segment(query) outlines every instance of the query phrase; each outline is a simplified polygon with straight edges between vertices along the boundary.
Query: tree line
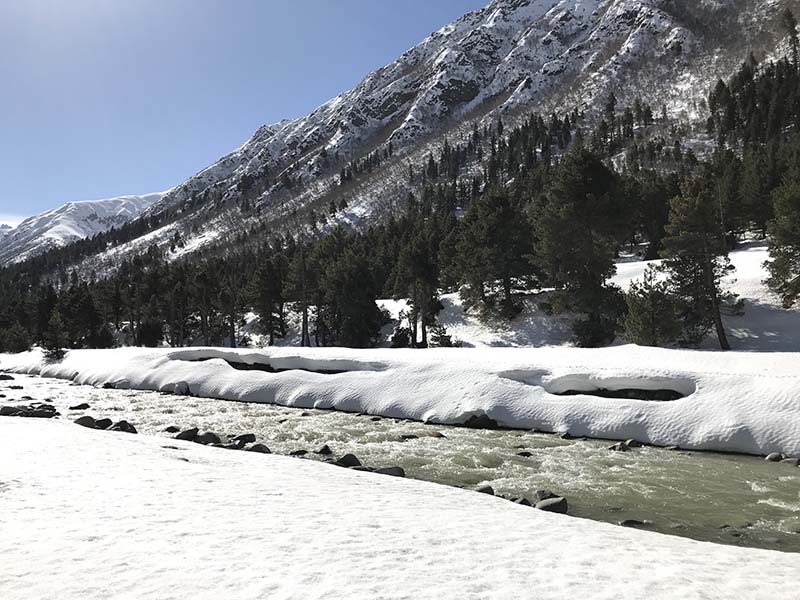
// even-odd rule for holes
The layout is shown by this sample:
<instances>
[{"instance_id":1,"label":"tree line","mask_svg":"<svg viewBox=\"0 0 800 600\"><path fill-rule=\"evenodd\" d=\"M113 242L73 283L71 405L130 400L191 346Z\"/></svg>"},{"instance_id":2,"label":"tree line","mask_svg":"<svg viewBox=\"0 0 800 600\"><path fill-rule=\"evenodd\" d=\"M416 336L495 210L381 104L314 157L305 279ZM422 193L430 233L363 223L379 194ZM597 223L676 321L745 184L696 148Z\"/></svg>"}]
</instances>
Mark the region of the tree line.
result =
<instances>
[{"instance_id":1,"label":"tree line","mask_svg":"<svg viewBox=\"0 0 800 600\"><path fill-rule=\"evenodd\" d=\"M377 298L405 299L409 307L392 333L392 345L418 347L453 344L439 321L442 293L459 292L465 308L487 319L513 320L524 308L523 299L541 290L540 309L573 315L573 341L580 346L603 346L619 336L638 344L694 346L714 332L722 349L730 348L722 316L741 312L742 304L724 289L723 280L732 271L728 254L745 235L766 235L770 246L769 286L788 308L800 299L800 78L795 56L759 66L752 55L729 81L717 83L709 93L707 131L715 139L713 155L700 161L674 132L649 135L656 118L651 108L638 100L630 107L618 107L615 97L606 99L597 125L587 133L577 112L545 119L537 114L509 131L501 121L479 129L456 145L448 141L418 164L408 163L408 179L421 191L404 199L402 209L362 231L335 227L324 235L273 234L257 244L211 248L183 260L170 260L158 246L122 262L116 271L103 277L66 270L69 260L144 225L138 224L0 271L0 350L20 351L37 342L51 349L131 345L244 344L244 324L252 312L267 343L278 343L296 325L299 345L372 347L389 319L376 305ZM650 270L626 292L610 283L619 253L637 251L643 259L664 258L662 266ZM345 186L392 155L388 148L344 167L339 186ZM792 16L783 16L794 53L798 33Z\"/></svg>"}]
</instances>

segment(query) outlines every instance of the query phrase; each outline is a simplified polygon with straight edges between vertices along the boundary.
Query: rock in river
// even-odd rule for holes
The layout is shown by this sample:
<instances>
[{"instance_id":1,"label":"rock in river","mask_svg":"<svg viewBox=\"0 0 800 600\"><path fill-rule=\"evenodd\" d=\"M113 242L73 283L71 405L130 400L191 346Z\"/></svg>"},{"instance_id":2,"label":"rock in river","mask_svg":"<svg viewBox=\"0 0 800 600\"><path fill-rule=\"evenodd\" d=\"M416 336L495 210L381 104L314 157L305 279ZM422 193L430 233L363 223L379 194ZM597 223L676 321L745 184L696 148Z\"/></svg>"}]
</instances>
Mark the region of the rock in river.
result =
<instances>
[{"instance_id":1,"label":"rock in river","mask_svg":"<svg viewBox=\"0 0 800 600\"><path fill-rule=\"evenodd\" d=\"M536 503L535 508L541 510L548 512L553 512L561 514L567 514L568 510L568 503L566 499L562 497L556 497L554 498L550 498Z\"/></svg>"},{"instance_id":2,"label":"rock in river","mask_svg":"<svg viewBox=\"0 0 800 600\"><path fill-rule=\"evenodd\" d=\"M351 454L347 454L335 461L336 465L344 467L356 467L361 466L362 463L360 461L355 455Z\"/></svg>"},{"instance_id":3,"label":"rock in river","mask_svg":"<svg viewBox=\"0 0 800 600\"><path fill-rule=\"evenodd\" d=\"M87 415L79 418L74 421L74 423L84 427L95 429L95 419L92 417Z\"/></svg>"}]
</instances>

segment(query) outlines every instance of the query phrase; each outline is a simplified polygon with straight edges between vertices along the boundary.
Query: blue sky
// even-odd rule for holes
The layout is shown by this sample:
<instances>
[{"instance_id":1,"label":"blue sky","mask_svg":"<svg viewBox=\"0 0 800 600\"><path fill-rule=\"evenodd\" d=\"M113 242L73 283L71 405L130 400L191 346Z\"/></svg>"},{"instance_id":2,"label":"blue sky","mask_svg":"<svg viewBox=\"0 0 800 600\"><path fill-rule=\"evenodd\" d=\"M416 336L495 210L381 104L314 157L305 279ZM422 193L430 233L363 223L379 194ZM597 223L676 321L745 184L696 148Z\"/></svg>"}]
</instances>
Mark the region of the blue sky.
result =
<instances>
[{"instance_id":1,"label":"blue sky","mask_svg":"<svg viewBox=\"0 0 800 600\"><path fill-rule=\"evenodd\" d=\"M261 125L304 115L328 99L354 86L370 71L389 62L435 30L468 11L485 5L486 0L123 0L1 0L0 15L0 223L35 214L70 201L158 191L172 187L240 145Z\"/></svg>"}]
</instances>

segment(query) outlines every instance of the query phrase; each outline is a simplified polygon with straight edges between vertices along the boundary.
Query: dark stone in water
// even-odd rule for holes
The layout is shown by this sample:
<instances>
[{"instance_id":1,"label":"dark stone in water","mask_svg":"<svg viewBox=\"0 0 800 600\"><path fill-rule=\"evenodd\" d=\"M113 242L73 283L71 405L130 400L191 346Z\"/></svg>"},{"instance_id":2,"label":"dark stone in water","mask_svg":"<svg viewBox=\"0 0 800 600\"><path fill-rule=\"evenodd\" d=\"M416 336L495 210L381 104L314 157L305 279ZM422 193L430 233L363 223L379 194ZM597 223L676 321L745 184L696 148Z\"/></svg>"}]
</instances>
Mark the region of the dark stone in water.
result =
<instances>
[{"instance_id":1,"label":"dark stone in water","mask_svg":"<svg viewBox=\"0 0 800 600\"><path fill-rule=\"evenodd\" d=\"M568 503L565 497L554 497L537 502L534 508L547 512L552 512L562 514L567 514L568 510Z\"/></svg>"},{"instance_id":2,"label":"dark stone in water","mask_svg":"<svg viewBox=\"0 0 800 600\"><path fill-rule=\"evenodd\" d=\"M85 427L93 429L95 428L95 420L93 417L86 415L88 416L83 416L75 420L74 423L79 425Z\"/></svg>"},{"instance_id":3,"label":"dark stone in water","mask_svg":"<svg viewBox=\"0 0 800 600\"><path fill-rule=\"evenodd\" d=\"M534 493L534 501L537 503L542 501L559 497L559 496L548 490L539 490Z\"/></svg>"},{"instance_id":4,"label":"dark stone in water","mask_svg":"<svg viewBox=\"0 0 800 600\"><path fill-rule=\"evenodd\" d=\"M404 469L400 467L394 466L396 467L389 467L377 469L374 473L380 474L403 478L406 476Z\"/></svg>"},{"instance_id":5,"label":"dark stone in water","mask_svg":"<svg viewBox=\"0 0 800 600\"><path fill-rule=\"evenodd\" d=\"M187 441L193 441L197 436L200 430L196 428L192 428L182 432L175 436L175 439Z\"/></svg>"},{"instance_id":6,"label":"dark stone in water","mask_svg":"<svg viewBox=\"0 0 800 600\"><path fill-rule=\"evenodd\" d=\"M257 453L266 454L271 454L271 450L263 444L255 444L246 449L246 451Z\"/></svg>"},{"instance_id":7,"label":"dark stone in water","mask_svg":"<svg viewBox=\"0 0 800 600\"><path fill-rule=\"evenodd\" d=\"M499 424L484 413L483 414L470 416L463 424L466 428L481 429L485 429L494 430L499 429Z\"/></svg>"},{"instance_id":8,"label":"dark stone in water","mask_svg":"<svg viewBox=\"0 0 800 600\"><path fill-rule=\"evenodd\" d=\"M213 432L205 432L196 436L192 441L199 444L206 445L217 444L221 444L221 440L218 435Z\"/></svg>"},{"instance_id":9,"label":"dark stone in water","mask_svg":"<svg viewBox=\"0 0 800 600\"><path fill-rule=\"evenodd\" d=\"M87 403L82 403L75 406L73 406L69 407L69 410L86 410L90 408L90 405Z\"/></svg>"},{"instance_id":10,"label":"dark stone in water","mask_svg":"<svg viewBox=\"0 0 800 600\"><path fill-rule=\"evenodd\" d=\"M107 418L102 419L98 420L95 423L95 428L98 429L105 430L112 426L113 424L112 420Z\"/></svg>"},{"instance_id":11,"label":"dark stone in water","mask_svg":"<svg viewBox=\"0 0 800 600\"><path fill-rule=\"evenodd\" d=\"M492 487L487 485L476 489L476 492L494 496L496 494L495 493Z\"/></svg>"},{"instance_id":12,"label":"dark stone in water","mask_svg":"<svg viewBox=\"0 0 800 600\"><path fill-rule=\"evenodd\" d=\"M179 428L175 426L168 426L164 431L164 432L169 433L176 433L180 432L180 428Z\"/></svg>"},{"instance_id":13,"label":"dark stone in water","mask_svg":"<svg viewBox=\"0 0 800 600\"><path fill-rule=\"evenodd\" d=\"M112 426L111 429L113 431L118 431L127 433L132 434L137 434L138 432L134 426L126 421L122 420Z\"/></svg>"},{"instance_id":14,"label":"dark stone in water","mask_svg":"<svg viewBox=\"0 0 800 600\"><path fill-rule=\"evenodd\" d=\"M238 435L233 438L233 442L240 442L245 444L248 443L253 443L257 440L255 434L251 433L246 434Z\"/></svg>"},{"instance_id":15,"label":"dark stone in water","mask_svg":"<svg viewBox=\"0 0 800 600\"><path fill-rule=\"evenodd\" d=\"M10 381L14 380L14 377L10 375L6 374L0 374L0 381Z\"/></svg>"},{"instance_id":16,"label":"dark stone in water","mask_svg":"<svg viewBox=\"0 0 800 600\"><path fill-rule=\"evenodd\" d=\"M332 454L333 453L330 447L327 444L322 446L322 447L315 451L315 455L316 454L324 456L328 456Z\"/></svg>"},{"instance_id":17,"label":"dark stone in water","mask_svg":"<svg viewBox=\"0 0 800 600\"><path fill-rule=\"evenodd\" d=\"M308 450L299 450L295 451L291 451L289 455L291 456L300 457L304 456L308 454Z\"/></svg>"},{"instance_id":18,"label":"dark stone in water","mask_svg":"<svg viewBox=\"0 0 800 600\"><path fill-rule=\"evenodd\" d=\"M351 454L347 454L336 460L334 464L344 467L357 467L363 465L360 461L355 455Z\"/></svg>"},{"instance_id":19,"label":"dark stone in water","mask_svg":"<svg viewBox=\"0 0 800 600\"><path fill-rule=\"evenodd\" d=\"M532 453L528 451L525 451L517 453L517 456L525 458L529 458L533 456L533 453Z\"/></svg>"},{"instance_id":20,"label":"dark stone in water","mask_svg":"<svg viewBox=\"0 0 800 600\"><path fill-rule=\"evenodd\" d=\"M404 441L409 441L419 439L419 436L412 434L404 434L406 435L401 435L401 440Z\"/></svg>"},{"instance_id":21,"label":"dark stone in water","mask_svg":"<svg viewBox=\"0 0 800 600\"><path fill-rule=\"evenodd\" d=\"M624 442L620 442L608 448L608 450L616 452L626 452L630 451L630 447Z\"/></svg>"},{"instance_id":22,"label":"dark stone in water","mask_svg":"<svg viewBox=\"0 0 800 600\"><path fill-rule=\"evenodd\" d=\"M522 506L526 506L528 507L532 506L531 502L526 498L523 497L519 498L515 498L511 501Z\"/></svg>"},{"instance_id":23,"label":"dark stone in water","mask_svg":"<svg viewBox=\"0 0 800 600\"><path fill-rule=\"evenodd\" d=\"M652 524L651 522L646 520L627 519L617 523L621 526L626 527L646 527Z\"/></svg>"}]
</instances>

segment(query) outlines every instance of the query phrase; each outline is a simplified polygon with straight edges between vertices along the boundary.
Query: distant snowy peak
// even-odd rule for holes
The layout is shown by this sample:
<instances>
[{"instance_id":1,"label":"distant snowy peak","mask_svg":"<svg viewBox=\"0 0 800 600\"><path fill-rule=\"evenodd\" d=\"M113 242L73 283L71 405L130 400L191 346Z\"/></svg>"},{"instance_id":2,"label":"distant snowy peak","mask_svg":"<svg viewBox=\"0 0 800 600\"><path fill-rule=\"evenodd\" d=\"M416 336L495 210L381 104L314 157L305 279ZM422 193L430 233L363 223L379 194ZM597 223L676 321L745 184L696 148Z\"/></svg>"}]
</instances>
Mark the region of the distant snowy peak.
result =
<instances>
[{"instance_id":1,"label":"distant snowy peak","mask_svg":"<svg viewBox=\"0 0 800 600\"><path fill-rule=\"evenodd\" d=\"M102 200L70 202L60 207L27 219L14 228L4 231L0 228L0 264L21 261L56 247L61 247L71 242L90 237L122 225L138 217L147 208L162 199L165 192L142 195L125 196Z\"/></svg>"}]
</instances>

